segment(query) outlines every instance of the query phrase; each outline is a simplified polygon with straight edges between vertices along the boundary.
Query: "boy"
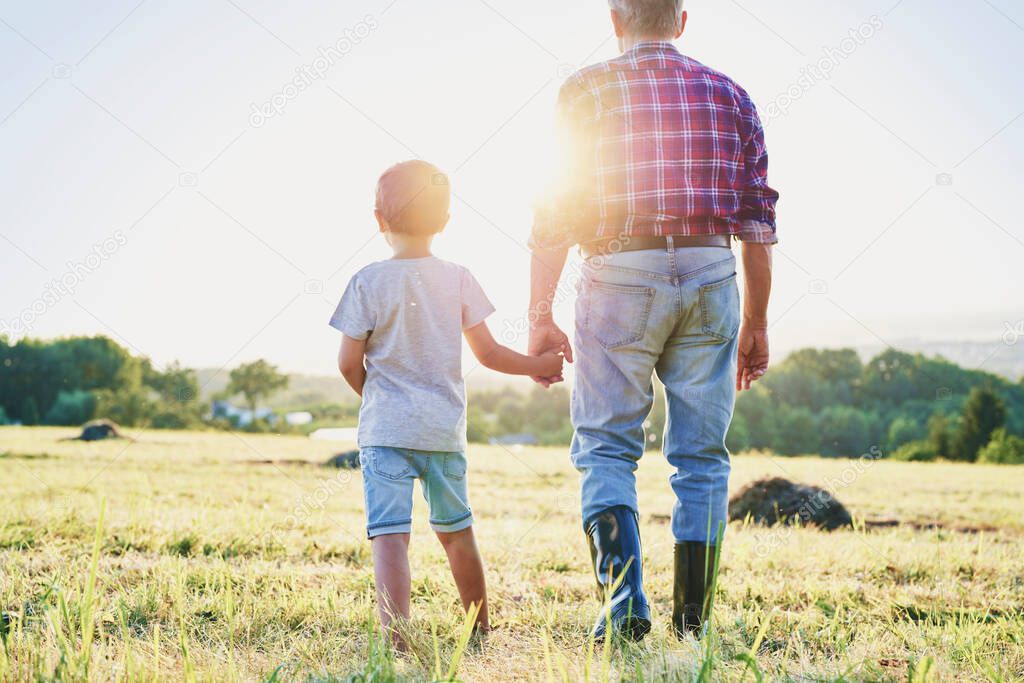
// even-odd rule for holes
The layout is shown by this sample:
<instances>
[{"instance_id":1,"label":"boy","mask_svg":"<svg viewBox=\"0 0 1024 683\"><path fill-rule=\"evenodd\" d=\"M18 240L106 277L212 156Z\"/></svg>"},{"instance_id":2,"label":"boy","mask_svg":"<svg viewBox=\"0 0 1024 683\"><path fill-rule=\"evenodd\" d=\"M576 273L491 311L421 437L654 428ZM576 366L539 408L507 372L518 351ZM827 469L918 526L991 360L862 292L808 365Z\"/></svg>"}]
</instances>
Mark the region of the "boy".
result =
<instances>
[{"instance_id":1,"label":"boy","mask_svg":"<svg viewBox=\"0 0 1024 683\"><path fill-rule=\"evenodd\" d=\"M473 534L466 479L466 405L461 363L463 334L482 366L508 374L558 378L562 373L562 354L552 352L540 357L526 357L496 343L484 321L495 310L473 276L464 267L438 259L431 254L432 238L444 229L449 219L450 193L446 176L431 164L413 160L388 168L377 184L375 217L392 250L394 258L367 266L352 278L330 324L343 334L338 365L347 382L362 398L358 436L380 619L399 649L406 646L393 621L410 617L410 572L408 560L414 480L419 479L430 510L430 523L445 550L464 608L478 604L477 628L489 631L484 569Z\"/></svg>"}]
</instances>

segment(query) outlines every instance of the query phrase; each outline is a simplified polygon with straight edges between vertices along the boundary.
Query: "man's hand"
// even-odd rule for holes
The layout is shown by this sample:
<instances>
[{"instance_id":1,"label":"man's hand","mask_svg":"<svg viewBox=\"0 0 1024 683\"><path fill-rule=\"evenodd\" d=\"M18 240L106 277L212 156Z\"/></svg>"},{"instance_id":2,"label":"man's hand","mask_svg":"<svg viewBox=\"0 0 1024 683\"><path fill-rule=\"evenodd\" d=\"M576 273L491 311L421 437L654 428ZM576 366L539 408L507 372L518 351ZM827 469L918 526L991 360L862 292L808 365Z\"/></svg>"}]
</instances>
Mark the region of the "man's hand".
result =
<instances>
[{"instance_id":1,"label":"man's hand","mask_svg":"<svg viewBox=\"0 0 1024 683\"><path fill-rule=\"evenodd\" d=\"M573 363L572 349L567 335L551 320L537 322L531 326L529 338L528 354L532 356L540 356L546 353L563 353L566 361ZM536 376L531 378L536 382L547 388L554 384L563 382L565 377L561 374L545 377Z\"/></svg>"},{"instance_id":2,"label":"man's hand","mask_svg":"<svg viewBox=\"0 0 1024 683\"><path fill-rule=\"evenodd\" d=\"M736 387L738 391L750 390L752 383L758 380L766 374L769 363L769 343L767 329L743 325L740 330L738 341L738 367L736 381Z\"/></svg>"}]
</instances>

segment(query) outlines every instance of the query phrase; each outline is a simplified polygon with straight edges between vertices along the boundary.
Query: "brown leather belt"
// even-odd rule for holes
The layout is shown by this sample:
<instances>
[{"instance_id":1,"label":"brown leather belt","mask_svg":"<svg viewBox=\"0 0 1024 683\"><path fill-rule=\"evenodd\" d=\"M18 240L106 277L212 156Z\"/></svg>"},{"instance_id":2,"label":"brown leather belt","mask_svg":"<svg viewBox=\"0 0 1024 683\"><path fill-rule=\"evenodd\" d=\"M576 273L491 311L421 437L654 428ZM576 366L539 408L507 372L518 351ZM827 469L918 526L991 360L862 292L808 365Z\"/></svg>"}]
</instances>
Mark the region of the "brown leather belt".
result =
<instances>
[{"instance_id":1,"label":"brown leather belt","mask_svg":"<svg viewBox=\"0 0 1024 683\"><path fill-rule=\"evenodd\" d=\"M688 236L674 235L674 236L623 236L600 241L586 243L579 247L584 258L625 252L645 250L668 250L670 237L674 249L698 247L712 247L731 248L731 235L708 235Z\"/></svg>"}]
</instances>

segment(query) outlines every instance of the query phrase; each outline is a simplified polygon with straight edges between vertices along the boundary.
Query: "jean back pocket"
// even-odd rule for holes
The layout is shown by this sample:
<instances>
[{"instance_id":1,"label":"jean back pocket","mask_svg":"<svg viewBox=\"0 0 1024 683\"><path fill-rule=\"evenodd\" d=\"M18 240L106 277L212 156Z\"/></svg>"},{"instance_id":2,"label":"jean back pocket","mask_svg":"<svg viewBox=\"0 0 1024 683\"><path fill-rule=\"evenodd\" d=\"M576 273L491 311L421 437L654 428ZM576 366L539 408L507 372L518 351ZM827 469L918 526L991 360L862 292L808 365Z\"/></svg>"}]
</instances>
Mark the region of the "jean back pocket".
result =
<instances>
[{"instance_id":1,"label":"jean back pocket","mask_svg":"<svg viewBox=\"0 0 1024 683\"><path fill-rule=\"evenodd\" d=\"M737 277L734 272L730 277L720 281L707 284L699 287L699 300L701 316L702 333L707 336L720 341L730 341L735 338L738 333L740 318L740 300L737 282Z\"/></svg>"},{"instance_id":2,"label":"jean back pocket","mask_svg":"<svg viewBox=\"0 0 1024 683\"><path fill-rule=\"evenodd\" d=\"M401 450L390 448L366 448L363 452L373 474L391 480L400 480L414 475L414 469L405 454Z\"/></svg>"},{"instance_id":3,"label":"jean back pocket","mask_svg":"<svg viewBox=\"0 0 1024 683\"><path fill-rule=\"evenodd\" d=\"M640 341L645 335L655 293L654 288L643 286L611 284L591 279L584 288L587 303L585 323L587 328L596 340L607 350L618 348Z\"/></svg>"}]
</instances>

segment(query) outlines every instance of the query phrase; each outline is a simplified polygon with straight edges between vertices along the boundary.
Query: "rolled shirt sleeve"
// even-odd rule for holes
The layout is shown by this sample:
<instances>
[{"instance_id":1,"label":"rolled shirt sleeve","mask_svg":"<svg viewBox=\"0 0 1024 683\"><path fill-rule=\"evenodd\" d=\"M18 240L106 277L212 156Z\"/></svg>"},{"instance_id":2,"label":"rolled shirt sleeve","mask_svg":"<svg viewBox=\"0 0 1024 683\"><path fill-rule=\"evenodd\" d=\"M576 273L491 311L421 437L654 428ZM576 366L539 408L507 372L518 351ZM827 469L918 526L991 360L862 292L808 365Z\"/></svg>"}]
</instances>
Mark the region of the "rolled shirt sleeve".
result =
<instances>
[{"instance_id":1,"label":"rolled shirt sleeve","mask_svg":"<svg viewBox=\"0 0 1024 683\"><path fill-rule=\"evenodd\" d=\"M773 244L778 242L776 224L776 205L780 194L768 185L768 157L763 128L755 106L747 94L743 91L740 105L741 127L744 137L744 177L739 214L740 228L737 234L738 239L751 242Z\"/></svg>"}]
</instances>

